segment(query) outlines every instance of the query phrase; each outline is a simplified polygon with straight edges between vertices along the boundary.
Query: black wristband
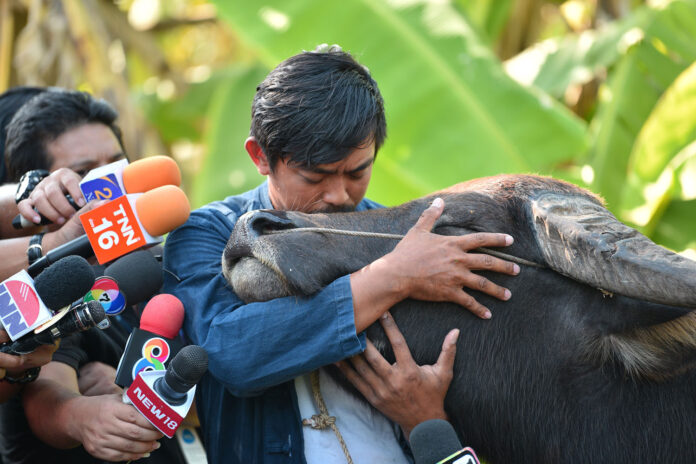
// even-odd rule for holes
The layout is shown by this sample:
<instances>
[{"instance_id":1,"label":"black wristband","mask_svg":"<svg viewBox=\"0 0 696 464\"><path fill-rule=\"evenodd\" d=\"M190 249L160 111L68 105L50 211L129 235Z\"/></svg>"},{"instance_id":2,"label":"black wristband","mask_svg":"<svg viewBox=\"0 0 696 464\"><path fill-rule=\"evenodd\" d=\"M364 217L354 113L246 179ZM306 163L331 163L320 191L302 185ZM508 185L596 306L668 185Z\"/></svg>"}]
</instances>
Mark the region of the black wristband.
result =
<instances>
[{"instance_id":1,"label":"black wristband","mask_svg":"<svg viewBox=\"0 0 696 464\"><path fill-rule=\"evenodd\" d=\"M49 175L49 171L38 169L36 170L29 171L22 175L19 181L15 197L15 202L17 203L29 197L32 192L39 182Z\"/></svg>"},{"instance_id":2,"label":"black wristband","mask_svg":"<svg viewBox=\"0 0 696 464\"><path fill-rule=\"evenodd\" d=\"M25 370L23 376L19 377L13 377L6 375L0 380L5 381L12 384L18 384L16 383L22 384L31 382L37 380L41 367L35 367Z\"/></svg>"},{"instance_id":3,"label":"black wristband","mask_svg":"<svg viewBox=\"0 0 696 464\"><path fill-rule=\"evenodd\" d=\"M27 250L27 256L29 265L33 264L36 261L41 258L43 254L42 247L42 239L44 235L43 232L33 236L30 240L28 249Z\"/></svg>"}]
</instances>

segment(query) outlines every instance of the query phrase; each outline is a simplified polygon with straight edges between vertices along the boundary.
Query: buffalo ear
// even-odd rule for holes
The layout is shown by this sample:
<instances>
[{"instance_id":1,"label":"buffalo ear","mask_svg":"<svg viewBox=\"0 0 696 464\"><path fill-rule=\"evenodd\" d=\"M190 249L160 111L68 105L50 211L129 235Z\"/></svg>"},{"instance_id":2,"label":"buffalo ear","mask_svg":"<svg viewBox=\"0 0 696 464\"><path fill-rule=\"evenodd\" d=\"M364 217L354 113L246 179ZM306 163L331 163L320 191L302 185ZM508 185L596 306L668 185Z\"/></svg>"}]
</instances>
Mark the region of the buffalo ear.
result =
<instances>
[{"instance_id":1,"label":"buffalo ear","mask_svg":"<svg viewBox=\"0 0 696 464\"><path fill-rule=\"evenodd\" d=\"M613 326L605 325L600 335L589 342L587 353L601 364L613 363L622 369L627 376L637 379L643 379L655 381L663 381L681 373L696 360L696 312L662 307L658 312L649 307L644 311L629 308L629 317L623 319L623 323Z\"/></svg>"}]
</instances>

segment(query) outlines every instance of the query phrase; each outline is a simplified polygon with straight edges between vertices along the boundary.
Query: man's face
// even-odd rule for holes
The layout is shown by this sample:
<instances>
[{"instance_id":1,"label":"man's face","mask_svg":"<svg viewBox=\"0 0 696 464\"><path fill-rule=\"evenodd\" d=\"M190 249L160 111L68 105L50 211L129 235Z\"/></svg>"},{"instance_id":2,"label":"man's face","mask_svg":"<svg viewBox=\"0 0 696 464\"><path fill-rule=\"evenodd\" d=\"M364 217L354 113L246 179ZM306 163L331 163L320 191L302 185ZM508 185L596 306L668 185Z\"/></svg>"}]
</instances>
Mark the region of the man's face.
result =
<instances>
[{"instance_id":1,"label":"man's face","mask_svg":"<svg viewBox=\"0 0 696 464\"><path fill-rule=\"evenodd\" d=\"M46 150L52 161L50 171L54 171L60 168L66 167L76 172L82 176L94 168L125 158L117 139L109 127L100 123L88 123L68 130L46 145Z\"/></svg>"},{"instance_id":2,"label":"man's face","mask_svg":"<svg viewBox=\"0 0 696 464\"><path fill-rule=\"evenodd\" d=\"M290 165L284 160L279 161L274 168L268 175L269 181L269 195L274 208L281 210L291 210L309 213L320 212L352 211L363 198L370 180L375 155L374 142L364 147L355 149L344 159L335 163L318 165L312 168L301 168Z\"/></svg>"}]
</instances>

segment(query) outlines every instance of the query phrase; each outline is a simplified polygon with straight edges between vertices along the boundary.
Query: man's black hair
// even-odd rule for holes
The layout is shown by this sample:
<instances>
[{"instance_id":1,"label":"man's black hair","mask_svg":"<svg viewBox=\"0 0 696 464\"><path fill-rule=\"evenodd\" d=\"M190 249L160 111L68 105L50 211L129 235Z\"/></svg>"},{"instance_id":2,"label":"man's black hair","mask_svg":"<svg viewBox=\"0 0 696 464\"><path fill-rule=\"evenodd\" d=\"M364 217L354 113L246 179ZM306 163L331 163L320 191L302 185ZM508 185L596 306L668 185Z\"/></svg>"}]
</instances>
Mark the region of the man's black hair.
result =
<instances>
[{"instance_id":1,"label":"man's black hair","mask_svg":"<svg viewBox=\"0 0 696 464\"><path fill-rule=\"evenodd\" d=\"M6 183L6 174L4 158L6 134L7 134L7 127L12 118L22 105L38 94L46 90L40 87L20 86L8 90L0 95L0 184Z\"/></svg>"},{"instance_id":2,"label":"man's black hair","mask_svg":"<svg viewBox=\"0 0 696 464\"><path fill-rule=\"evenodd\" d=\"M252 106L252 120L250 134L255 137L273 169L279 160L284 159L290 164L306 167L332 163L342 160L353 150L374 142L376 155L386 136L386 125L383 101L377 85L366 68L358 63L350 54L342 51L335 45L326 51L304 52L289 58L273 69L258 87Z\"/></svg>"},{"instance_id":3,"label":"man's black hair","mask_svg":"<svg viewBox=\"0 0 696 464\"><path fill-rule=\"evenodd\" d=\"M85 92L75 91L56 88L51 88L31 99L19 109L8 126L5 152L8 180L16 182L27 171L37 169L49 170L53 161L46 152L46 146L65 132L85 124L100 123L109 127L117 139L123 150L123 145L120 128L115 124L118 114L112 106L104 100L95 98Z\"/></svg>"}]
</instances>

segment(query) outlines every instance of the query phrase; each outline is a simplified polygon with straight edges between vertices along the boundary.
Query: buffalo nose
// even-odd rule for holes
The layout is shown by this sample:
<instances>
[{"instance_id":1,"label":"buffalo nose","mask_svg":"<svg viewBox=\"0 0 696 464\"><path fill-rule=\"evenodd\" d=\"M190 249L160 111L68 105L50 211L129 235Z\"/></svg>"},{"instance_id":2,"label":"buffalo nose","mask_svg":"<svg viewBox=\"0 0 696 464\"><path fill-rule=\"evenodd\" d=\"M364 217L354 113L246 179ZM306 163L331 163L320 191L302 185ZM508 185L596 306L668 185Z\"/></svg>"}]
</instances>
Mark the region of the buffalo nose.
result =
<instances>
[{"instance_id":1,"label":"buffalo nose","mask_svg":"<svg viewBox=\"0 0 696 464\"><path fill-rule=\"evenodd\" d=\"M268 233L269 231L288 229L295 227L292 221L287 217L286 213L281 211L259 210L245 213L240 219L243 223L246 233L251 237L255 238Z\"/></svg>"}]
</instances>

